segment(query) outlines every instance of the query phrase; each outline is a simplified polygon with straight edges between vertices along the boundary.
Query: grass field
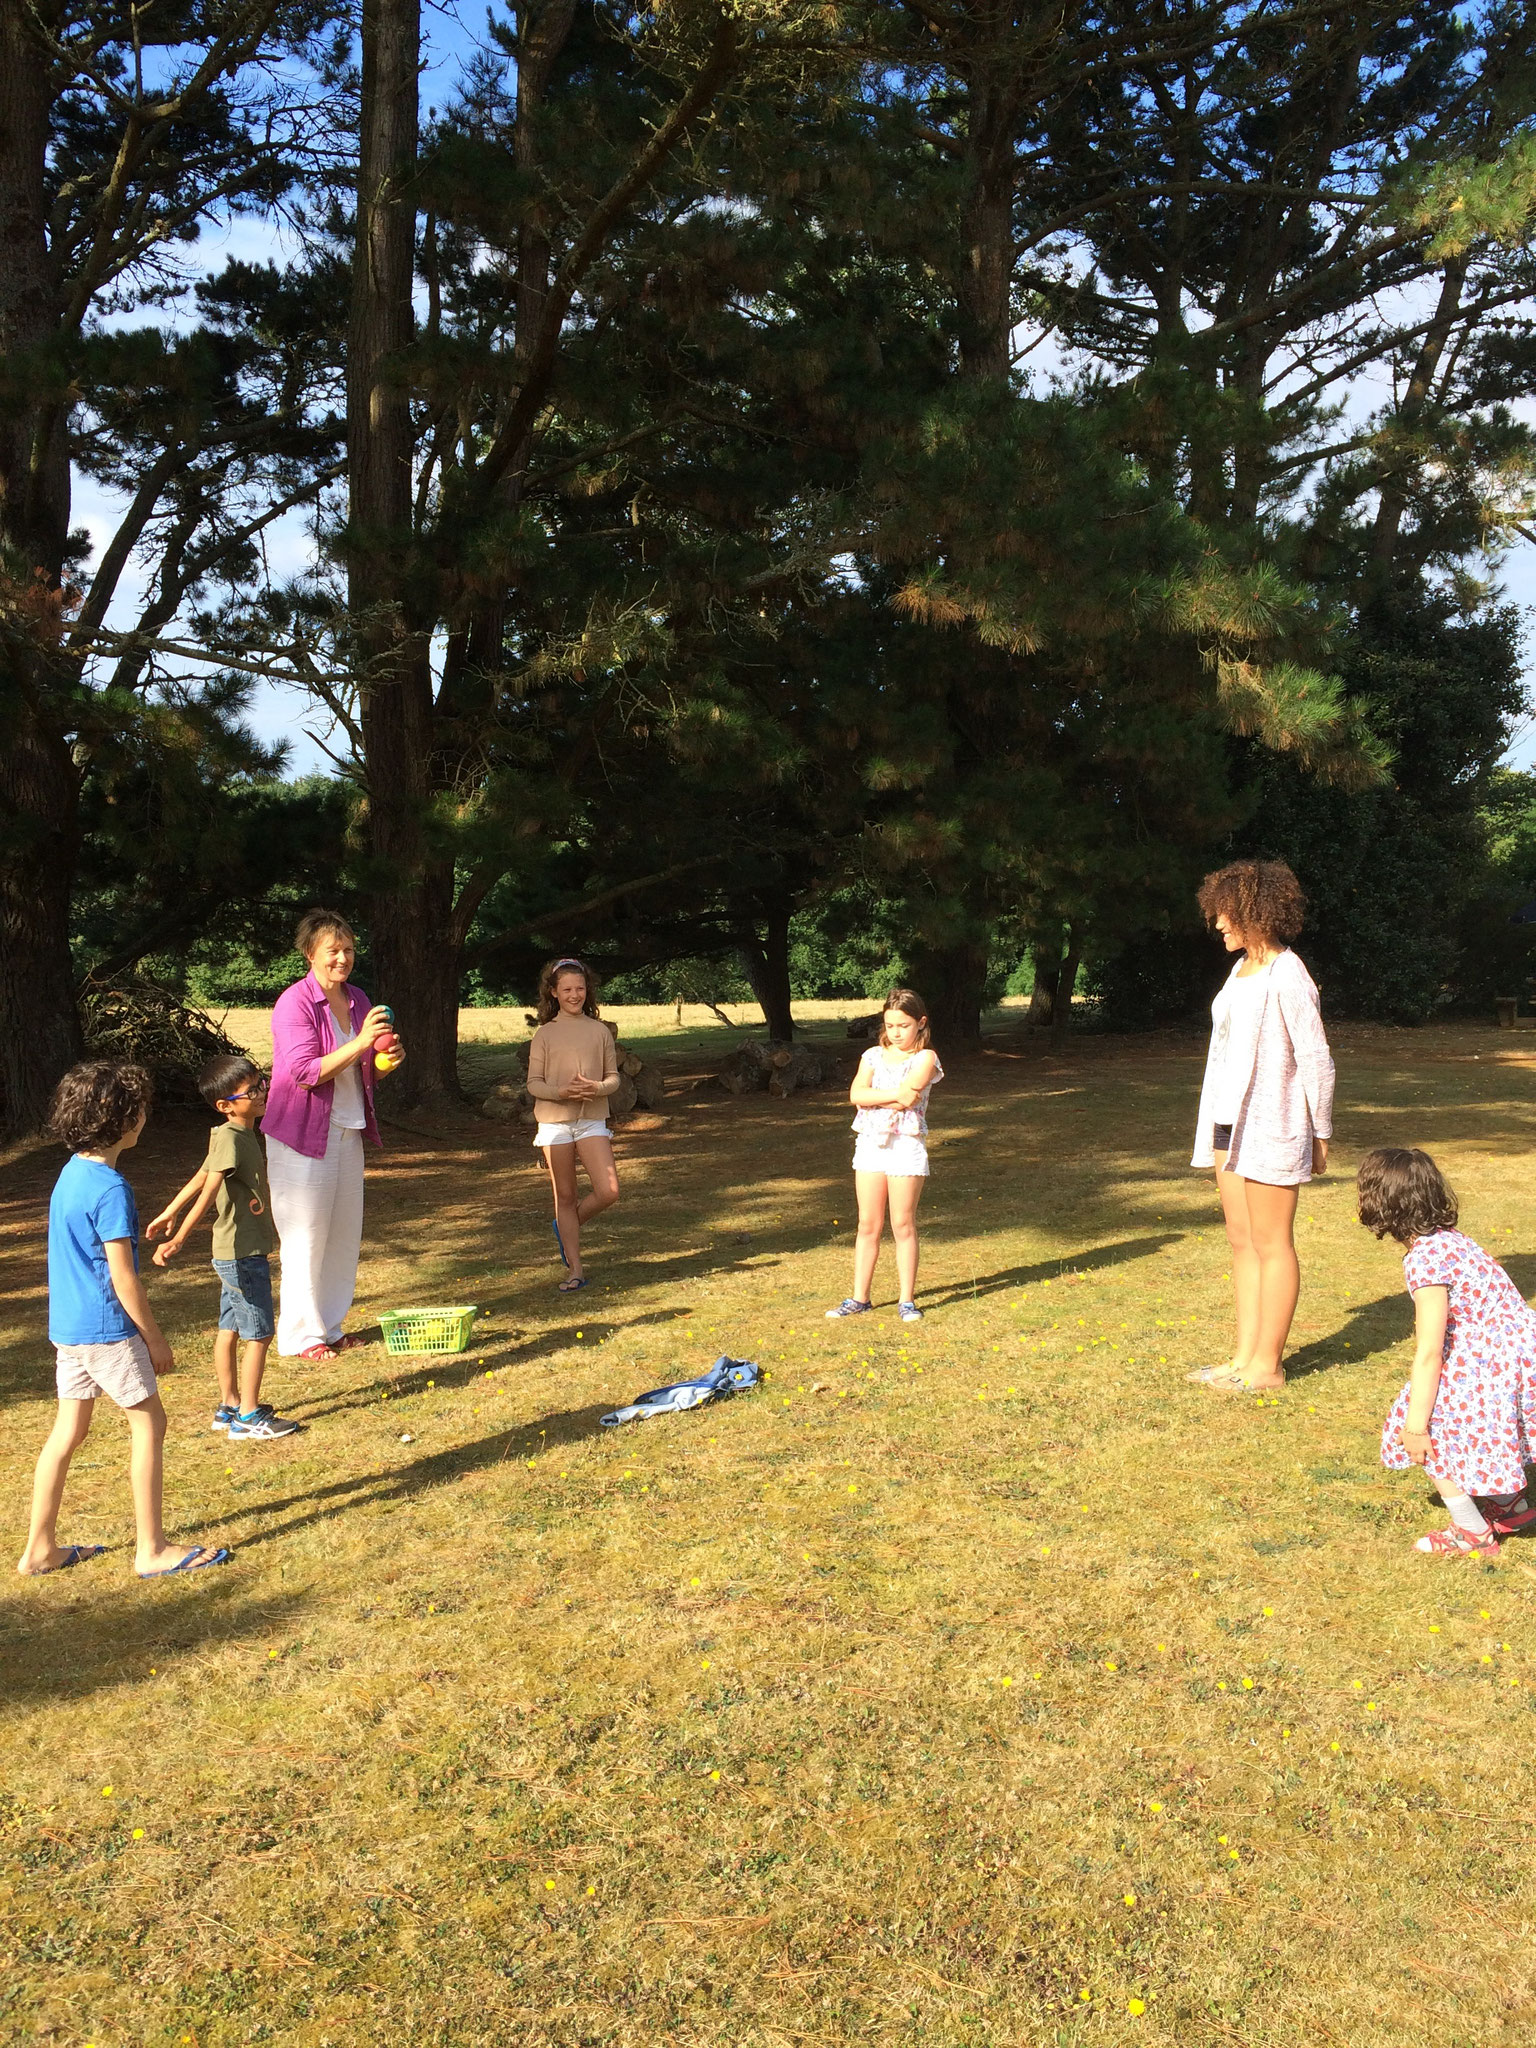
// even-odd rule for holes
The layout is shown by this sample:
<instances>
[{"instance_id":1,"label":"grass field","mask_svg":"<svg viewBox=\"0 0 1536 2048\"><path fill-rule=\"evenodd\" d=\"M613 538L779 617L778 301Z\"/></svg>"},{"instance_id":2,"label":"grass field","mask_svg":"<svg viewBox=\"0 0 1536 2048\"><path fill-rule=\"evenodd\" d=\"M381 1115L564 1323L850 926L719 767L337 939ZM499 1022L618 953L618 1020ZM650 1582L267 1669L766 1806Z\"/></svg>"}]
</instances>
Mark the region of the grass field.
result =
<instances>
[{"instance_id":1,"label":"grass field","mask_svg":"<svg viewBox=\"0 0 1536 2048\"><path fill-rule=\"evenodd\" d=\"M847 1104L826 1092L779 1104L694 1088L618 1141L624 1201L593 1230L588 1294L558 1297L547 1197L524 1133L454 1116L390 1140L372 1169L357 1328L410 1300L475 1300L489 1311L466 1358L391 1360L377 1344L319 1370L276 1363L268 1390L309 1428L289 1444L233 1447L209 1432L212 1275L200 1260L151 1283L182 1367L166 1384L171 1530L236 1548L232 1568L147 1587L132 1578L122 1423L105 1413L78 1461L62 1537L114 1546L93 1566L3 1588L0 2040L68 2044L552 2044L966 2048L1107 2042L1516 2048L1536 2025L1536 1891L1526 1837L1536 1781L1536 1543L1509 1542L1498 1565L1423 1559L1411 1539L1438 1521L1423 1479L1380 1469L1379 1424L1409 1361L1400 1261L1354 1223L1349 1174L1361 1150L1385 1140L1429 1145L1462 1192L1464 1225L1536 1291L1531 1068L1493 1030L1340 1031L1337 1172L1302 1195L1304 1290L1288 1391L1266 1402L1191 1389L1183 1372L1222 1353L1227 1272L1211 1186L1185 1168L1203 1047L1192 1041L1086 1039L1054 1058L1009 1018L936 1092L920 1328L897 1323L887 1253L867 1322L830 1326L821 1311L846 1291L853 1215ZM43 1293L44 1204L59 1156L38 1149L3 1166L3 1472L16 1550L52 1392ZM605 1433L601 1412L724 1351L766 1364L767 1388L717 1410ZM147 1214L200 1157L200 1121L167 1113L126 1163ZM735 1041L719 1025L670 1036L658 1012L643 1047L686 1081ZM493 1079L507 1022L472 1012L466 1070Z\"/></svg>"}]
</instances>

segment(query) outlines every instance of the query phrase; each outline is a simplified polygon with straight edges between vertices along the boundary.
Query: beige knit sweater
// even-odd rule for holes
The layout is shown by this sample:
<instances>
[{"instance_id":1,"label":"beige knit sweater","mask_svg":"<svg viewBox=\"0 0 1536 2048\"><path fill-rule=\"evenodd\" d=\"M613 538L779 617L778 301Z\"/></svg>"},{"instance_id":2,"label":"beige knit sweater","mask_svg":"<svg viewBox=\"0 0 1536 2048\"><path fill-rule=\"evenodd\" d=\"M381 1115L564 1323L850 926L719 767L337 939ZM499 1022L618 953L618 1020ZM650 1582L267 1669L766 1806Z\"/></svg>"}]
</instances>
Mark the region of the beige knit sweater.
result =
<instances>
[{"instance_id":1,"label":"beige knit sweater","mask_svg":"<svg viewBox=\"0 0 1536 2048\"><path fill-rule=\"evenodd\" d=\"M527 1088L538 1104L539 1120L546 1123L572 1122L606 1115L606 1101L602 1098L561 1099L577 1074L602 1083L605 1096L613 1094L619 1081L614 1035L602 1021L582 1015L572 1018L562 1014L536 1028L529 1046Z\"/></svg>"}]
</instances>

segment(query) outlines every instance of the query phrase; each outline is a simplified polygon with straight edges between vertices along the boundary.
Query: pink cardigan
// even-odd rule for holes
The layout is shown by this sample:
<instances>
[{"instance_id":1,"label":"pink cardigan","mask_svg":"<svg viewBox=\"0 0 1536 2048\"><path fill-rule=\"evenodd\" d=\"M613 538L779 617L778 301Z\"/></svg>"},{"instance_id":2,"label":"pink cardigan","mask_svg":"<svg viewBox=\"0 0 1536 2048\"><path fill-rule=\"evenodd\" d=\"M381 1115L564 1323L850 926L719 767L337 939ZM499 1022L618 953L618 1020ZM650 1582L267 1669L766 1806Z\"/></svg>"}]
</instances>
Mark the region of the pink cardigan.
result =
<instances>
[{"instance_id":1,"label":"pink cardigan","mask_svg":"<svg viewBox=\"0 0 1536 2048\"><path fill-rule=\"evenodd\" d=\"M312 1159L325 1157L335 1088L334 1079L314 1084L323 1057L337 1048L338 1038L329 1002L312 972L281 994L272 1013L273 1069L262 1134ZM365 1112L365 1137L376 1146L382 1143L374 1107L374 1055L371 1048L358 1060ZM347 993L354 1035L371 1007L365 993L348 983Z\"/></svg>"},{"instance_id":2,"label":"pink cardigan","mask_svg":"<svg viewBox=\"0 0 1536 2048\"><path fill-rule=\"evenodd\" d=\"M1271 964L1252 1066L1227 1156L1227 1170L1267 1185L1298 1185L1312 1178L1313 1137L1331 1138L1335 1069L1320 1016L1318 990L1298 957L1287 948ZM1192 1167L1209 1169L1214 1163L1215 1036L1214 1031L1202 1089Z\"/></svg>"}]
</instances>

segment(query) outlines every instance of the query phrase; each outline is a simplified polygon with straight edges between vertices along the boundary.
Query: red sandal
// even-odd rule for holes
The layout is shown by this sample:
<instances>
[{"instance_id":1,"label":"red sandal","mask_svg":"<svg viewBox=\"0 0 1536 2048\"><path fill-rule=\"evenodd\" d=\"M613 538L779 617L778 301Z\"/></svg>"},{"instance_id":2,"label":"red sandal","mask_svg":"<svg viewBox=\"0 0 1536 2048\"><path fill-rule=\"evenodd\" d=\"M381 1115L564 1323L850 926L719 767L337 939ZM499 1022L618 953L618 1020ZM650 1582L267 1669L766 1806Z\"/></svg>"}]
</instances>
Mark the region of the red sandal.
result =
<instances>
[{"instance_id":1,"label":"red sandal","mask_svg":"<svg viewBox=\"0 0 1536 2048\"><path fill-rule=\"evenodd\" d=\"M1491 1532L1478 1537L1453 1525L1447 1529L1432 1532L1416 1541L1415 1548L1418 1552L1435 1556L1474 1555L1490 1559L1497 1558L1500 1551L1499 1542Z\"/></svg>"},{"instance_id":2,"label":"red sandal","mask_svg":"<svg viewBox=\"0 0 1536 2048\"><path fill-rule=\"evenodd\" d=\"M1536 1523L1536 1507L1527 1507L1500 1513L1496 1511L1484 1513L1494 1535L1501 1538L1514 1534Z\"/></svg>"},{"instance_id":3,"label":"red sandal","mask_svg":"<svg viewBox=\"0 0 1536 2048\"><path fill-rule=\"evenodd\" d=\"M338 1356L337 1351L323 1341L310 1346L301 1351L297 1356L303 1361L313 1363L334 1361Z\"/></svg>"}]
</instances>

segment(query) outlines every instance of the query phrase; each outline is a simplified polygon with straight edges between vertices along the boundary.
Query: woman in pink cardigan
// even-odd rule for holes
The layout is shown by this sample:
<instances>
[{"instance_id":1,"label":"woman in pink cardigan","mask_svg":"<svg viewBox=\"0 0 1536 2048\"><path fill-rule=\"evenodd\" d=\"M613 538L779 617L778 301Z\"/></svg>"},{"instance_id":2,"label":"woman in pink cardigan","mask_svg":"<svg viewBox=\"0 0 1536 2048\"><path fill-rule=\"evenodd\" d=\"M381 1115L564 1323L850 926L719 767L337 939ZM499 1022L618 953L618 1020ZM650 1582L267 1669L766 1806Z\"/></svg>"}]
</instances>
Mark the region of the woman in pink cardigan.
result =
<instances>
[{"instance_id":1,"label":"woman in pink cardigan","mask_svg":"<svg viewBox=\"0 0 1536 2048\"><path fill-rule=\"evenodd\" d=\"M1269 1390L1285 1385L1283 1355L1299 1295L1300 1273L1293 1239L1298 1186L1327 1169L1335 1069L1320 1016L1317 987L1287 942L1301 931L1306 900L1294 875L1283 861L1241 861L1208 876L1197 897L1208 922L1240 958L1212 1007L1213 1027L1201 1096L1193 1167L1214 1168L1231 1252L1236 1311L1236 1342L1231 1360L1189 1374L1196 1383L1232 1390Z\"/></svg>"},{"instance_id":2,"label":"woman in pink cardigan","mask_svg":"<svg viewBox=\"0 0 1536 2048\"><path fill-rule=\"evenodd\" d=\"M318 909L305 913L295 935L295 946L309 962L309 972L280 995L272 1015L273 1069L263 1124L273 1216L281 1246L281 1283L276 1335L280 1354L318 1363L364 1340L342 1336L342 1326L355 1294L363 1221L363 1142L381 1143L374 1105L374 1041L390 1027L389 1013L348 983L357 945L349 925L335 913Z\"/></svg>"}]
</instances>

